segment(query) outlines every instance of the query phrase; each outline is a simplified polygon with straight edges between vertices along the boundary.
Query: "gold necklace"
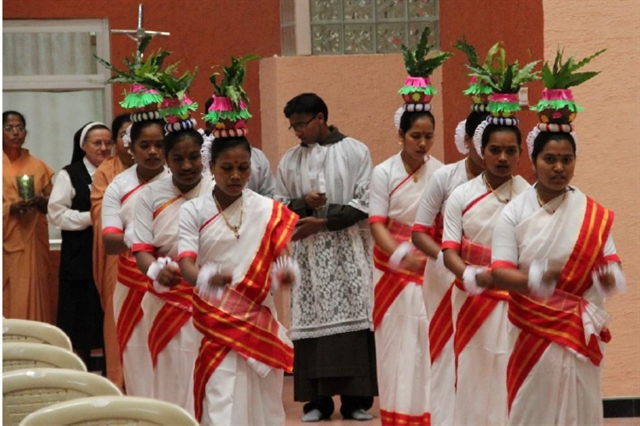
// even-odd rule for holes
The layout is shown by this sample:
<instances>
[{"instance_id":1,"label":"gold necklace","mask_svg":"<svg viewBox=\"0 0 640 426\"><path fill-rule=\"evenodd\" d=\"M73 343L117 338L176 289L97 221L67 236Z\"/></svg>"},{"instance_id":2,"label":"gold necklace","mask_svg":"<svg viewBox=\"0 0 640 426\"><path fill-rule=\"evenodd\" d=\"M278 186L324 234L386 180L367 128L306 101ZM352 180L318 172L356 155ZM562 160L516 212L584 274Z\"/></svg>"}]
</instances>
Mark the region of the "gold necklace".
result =
<instances>
[{"instance_id":1,"label":"gold necklace","mask_svg":"<svg viewBox=\"0 0 640 426\"><path fill-rule=\"evenodd\" d=\"M483 180L488 189L489 189L500 203L506 204L509 202L512 195L513 179L512 177L510 180L510 186L509 197L503 199L498 196L488 181L486 177L486 173L483 173Z\"/></svg>"},{"instance_id":2,"label":"gold necklace","mask_svg":"<svg viewBox=\"0 0 640 426\"><path fill-rule=\"evenodd\" d=\"M244 206L243 198L241 198L241 209L239 222L237 226L232 225L224 213L215 195L213 196L216 206L223 218L227 227L234 233L236 239L240 238L239 230L242 225L243 218Z\"/></svg>"},{"instance_id":3,"label":"gold necklace","mask_svg":"<svg viewBox=\"0 0 640 426\"><path fill-rule=\"evenodd\" d=\"M417 168L415 172L412 172L411 170L405 161L402 157L402 155L401 154L401 159L405 168L405 169L409 176L412 176L412 179L414 183L416 183L420 180L419 179L416 173L417 171L420 167Z\"/></svg>"},{"instance_id":4,"label":"gold necklace","mask_svg":"<svg viewBox=\"0 0 640 426\"><path fill-rule=\"evenodd\" d=\"M560 205L562 204L566 197L567 191L565 191L562 197L562 199L558 204L555 209L551 209L547 207L548 201L546 204L541 198L536 188L536 190L537 200L539 204L539 206L545 210L548 214L552 214L556 212Z\"/></svg>"}]
</instances>

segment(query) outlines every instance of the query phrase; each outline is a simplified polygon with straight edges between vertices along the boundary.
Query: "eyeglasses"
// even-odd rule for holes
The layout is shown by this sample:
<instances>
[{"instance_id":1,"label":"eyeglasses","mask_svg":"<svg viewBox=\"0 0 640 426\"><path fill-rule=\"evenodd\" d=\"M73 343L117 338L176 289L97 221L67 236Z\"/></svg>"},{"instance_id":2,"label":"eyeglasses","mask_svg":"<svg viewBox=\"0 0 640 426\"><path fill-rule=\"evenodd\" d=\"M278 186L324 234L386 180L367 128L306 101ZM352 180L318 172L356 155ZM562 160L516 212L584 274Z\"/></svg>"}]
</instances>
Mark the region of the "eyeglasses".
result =
<instances>
[{"instance_id":1,"label":"eyeglasses","mask_svg":"<svg viewBox=\"0 0 640 426\"><path fill-rule=\"evenodd\" d=\"M95 148L99 148L103 146L107 148L111 148L113 146L114 142L111 140L95 140L88 143Z\"/></svg>"},{"instance_id":2,"label":"eyeglasses","mask_svg":"<svg viewBox=\"0 0 640 426\"><path fill-rule=\"evenodd\" d=\"M3 125L3 130L7 132L12 133L14 130L20 133L24 132L25 131L25 127L23 126L17 126L9 125L5 125L4 127Z\"/></svg>"},{"instance_id":3,"label":"eyeglasses","mask_svg":"<svg viewBox=\"0 0 640 426\"><path fill-rule=\"evenodd\" d=\"M307 121L305 122L292 124L292 125L288 127L288 130L292 131L292 132L304 130L308 125L310 123L315 119L318 117L314 116Z\"/></svg>"}]
</instances>

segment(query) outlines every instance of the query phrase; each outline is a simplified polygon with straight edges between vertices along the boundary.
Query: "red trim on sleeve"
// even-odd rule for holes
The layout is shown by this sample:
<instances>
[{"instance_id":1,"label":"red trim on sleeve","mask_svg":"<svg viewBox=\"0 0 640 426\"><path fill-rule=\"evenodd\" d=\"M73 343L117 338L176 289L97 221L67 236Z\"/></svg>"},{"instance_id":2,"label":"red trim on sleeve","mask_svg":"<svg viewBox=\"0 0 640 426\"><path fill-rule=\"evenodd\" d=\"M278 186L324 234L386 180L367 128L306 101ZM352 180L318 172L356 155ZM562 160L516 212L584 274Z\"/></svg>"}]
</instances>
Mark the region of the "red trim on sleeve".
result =
<instances>
[{"instance_id":1,"label":"red trim on sleeve","mask_svg":"<svg viewBox=\"0 0 640 426\"><path fill-rule=\"evenodd\" d=\"M498 260L491 263L491 269L518 269L516 265L510 261Z\"/></svg>"},{"instance_id":2,"label":"red trim on sleeve","mask_svg":"<svg viewBox=\"0 0 640 426\"><path fill-rule=\"evenodd\" d=\"M388 219L387 217L379 216L370 216L368 220L369 220L369 224L373 224L378 223L386 224Z\"/></svg>"},{"instance_id":3,"label":"red trim on sleeve","mask_svg":"<svg viewBox=\"0 0 640 426\"><path fill-rule=\"evenodd\" d=\"M603 257L602 262L603 263L615 263L613 262L621 263L621 260L618 254L611 254Z\"/></svg>"},{"instance_id":4,"label":"red trim on sleeve","mask_svg":"<svg viewBox=\"0 0 640 426\"><path fill-rule=\"evenodd\" d=\"M132 245L131 251L132 253L141 252L147 252L152 254L155 252L155 248L156 247L151 244L143 243L136 243Z\"/></svg>"},{"instance_id":5,"label":"red trim on sleeve","mask_svg":"<svg viewBox=\"0 0 640 426\"><path fill-rule=\"evenodd\" d=\"M103 228L102 233L102 235L115 234L120 235L124 234L123 230L122 230L119 228L111 226Z\"/></svg>"},{"instance_id":6,"label":"red trim on sleeve","mask_svg":"<svg viewBox=\"0 0 640 426\"><path fill-rule=\"evenodd\" d=\"M188 257L192 257L194 260L197 259L197 253L192 251L186 251L179 254L175 260L179 262L182 259Z\"/></svg>"},{"instance_id":7,"label":"red trim on sleeve","mask_svg":"<svg viewBox=\"0 0 640 426\"><path fill-rule=\"evenodd\" d=\"M460 243L453 241L444 241L442 244L442 249L443 251L447 249L452 249L458 252L460 251L461 245Z\"/></svg>"},{"instance_id":8,"label":"red trim on sleeve","mask_svg":"<svg viewBox=\"0 0 640 426\"><path fill-rule=\"evenodd\" d=\"M431 232L431 228L430 226L426 226L421 224L415 223L413 226L412 231L415 232L429 234L430 236Z\"/></svg>"}]
</instances>

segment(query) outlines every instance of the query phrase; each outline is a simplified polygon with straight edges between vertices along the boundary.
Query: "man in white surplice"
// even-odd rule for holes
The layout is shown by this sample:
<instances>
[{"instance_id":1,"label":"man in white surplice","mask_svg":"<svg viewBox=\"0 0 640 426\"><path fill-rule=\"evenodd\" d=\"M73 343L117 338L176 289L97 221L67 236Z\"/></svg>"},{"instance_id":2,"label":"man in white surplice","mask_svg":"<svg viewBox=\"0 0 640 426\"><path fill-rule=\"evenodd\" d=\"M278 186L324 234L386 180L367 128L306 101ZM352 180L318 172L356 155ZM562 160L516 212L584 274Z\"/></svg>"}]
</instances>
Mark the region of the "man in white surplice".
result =
<instances>
[{"instance_id":1,"label":"man in white surplice","mask_svg":"<svg viewBox=\"0 0 640 426\"><path fill-rule=\"evenodd\" d=\"M327 125L328 109L323 100L315 94L304 93L287 102L284 112L301 144L287 151L280 162L277 173L276 197L301 217L293 237L293 253L302 268L301 284L291 289L292 321L291 330L294 347L294 399L305 403L303 421L317 421L330 417L334 410L332 395L341 395L341 414L347 419L366 420L372 418L368 412L377 393L375 350L371 319L372 303L372 243L367 223L369 188L372 166L369 150L363 143L341 134L336 127Z\"/></svg>"}]
</instances>

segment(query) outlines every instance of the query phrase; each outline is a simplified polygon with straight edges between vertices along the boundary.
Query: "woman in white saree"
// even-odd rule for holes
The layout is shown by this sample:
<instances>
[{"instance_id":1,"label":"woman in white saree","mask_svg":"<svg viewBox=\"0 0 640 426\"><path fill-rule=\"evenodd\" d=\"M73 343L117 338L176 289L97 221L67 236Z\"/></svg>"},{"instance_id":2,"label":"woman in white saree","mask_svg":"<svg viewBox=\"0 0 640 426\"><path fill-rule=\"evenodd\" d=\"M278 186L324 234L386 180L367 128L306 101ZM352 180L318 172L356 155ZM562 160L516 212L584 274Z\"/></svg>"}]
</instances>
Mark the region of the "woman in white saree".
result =
<instances>
[{"instance_id":1,"label":"woman in white saree","mask_svg":"<svg viewBox=\"0 0 640 426\"><path fill-rule=\"evenodd\" d=\"M153 288L148 291L142 302L143 315L153 318L148 337L149 348L154 369L154 394L156 398L176 404L193 414L193 371L201 335L194 328L191 318L193 287L183 280L175 260L178 254L178 215L180 207L189 200L211 192L214 185L210 175L202 177L203 166L200 152L204 138L194 129L184 131L167 133L164 140L164 151L171 174L143 188L137 202L134 218L135 239L131 251L135 255L140 271L153 280Z\"/></svg>"},{"instance_id":2,"label":"woman in white saree","mask_svg":"<svg viewBox=\"0 0 640 426\"><path fill-rule=\"evenodd\" d=\"M455 143L459 152L468 156L462 160L442 167L435 171L427 183L421 198L412 231L412 243L428 257L424 278L423 293L429 325L429 347L431 367L430 372L430 405L432 425L448 425L453 424L455 401L455 372L453 346L453 324L451 300L455 277L444 265L441 249L443 228L443 217L448 199L455 189L484 171L483 161L475 150L472 139L477 126L486 119L487 113L474 110L456 128Z\"/></svg>"},{"instance_id":3,"label":"woman in white saree","mask_svg":"<svg viewBox=\"0 0 640 426\"><path fill-rule=\"evenodd\" d=\"M370 188L369 221L375 242L374 251L375 277L373 321L374 325L382 425L405 423L420 425L429 424L429 369L428 322L423 298L422 279L426 262L426 257L413 248L411 241L411 231L422 193L433 172L442 167L442 163L428 154L434 142L434 119L430 112L410 112L405 111L400 120L398 132L403 147L402 151L374 168Z\"/></svg>"},{"instance_id":4,"label":"woman in white saree","mask_svg":"<svg viewBox=\"0 0 640 426\"><path fill-rule=\"evenodd\" d=\"M185 203L180 212L178 256L183 277L197 287L193 297L193 323L203 336L194 370L194 398L196 418L204 425L284 425L284 410L282 402L283 373L293 371L293 348L284 328L277 322L271 291L272 283L291 284L297 275L296 265L288 255L287 246L299 217L279 203L244 188L251 173L251 148L245 137L215 138L211 152L212 170L216 185L211 193Z\"/></svg>"},{"instance_id":5,"label":"woman in white saree","mask_svg":"<svg viewBox=\"0 0 640 426\"><path fill-rule=\"evenodd\" d=\"M493 239L492 263L494 283L498 288L510 290L509 319L513 325L508 339L511 348L507 374L509 425L543 424L592 425L604 423L600 387L600 369L604 345L611 338L606 326L609 316L604 310L604 297L625 286L625 280L610 232L614 214L570 185L576 162L576 144L572 134L543 131L533 141L530 150L538 182L505 208L496 226Z\"/></svg>"},{"instance_id":6,"label":"woman in white saree","mask_svg":"<svg viewBox=\"0 0 640 426\"><path fill-rule=\"evenodd\" d=\"M123 364L124 377L127 394L132 396L153 397L153 371L147 341L150 319L142 314L141 300L151 285L150 279L138 270L135 259L129 250L133 242L133 220L136 201L145 185L165 177L163 145L163 120L156 120L137 121L130 127L130 148L136 162L134 166L117 175L107 188L103 199L102 216L102 231L105 248L108 254L119 254L117 282L113 297L114 313L116 320L116 331Z\"/></svg>"},{"instance_id":7,"label":"woman in white saree","mask_svg":"<svg viewBox=\"0 0 640 426\"><path fill-rule=\"evenodd\" d=\"M457 276L452 292L452 312L454 327L453 343L456 372L456 394L454 418L454 424L502 425L506 423L507 412L506 401L507 329L507 293L490 290L480 291L479 286L490 286L491 278L488 268L491 258L491 240L495 223L506 204L530 186L521 176L512 176L520 157L521 135L518 127L493 124L486 121L479 126L474 136L476 148L483 159L486 169L481 175L458 187L449 198L445 212L443 241L444 263Z\"/></svg>"}]
</instances>

